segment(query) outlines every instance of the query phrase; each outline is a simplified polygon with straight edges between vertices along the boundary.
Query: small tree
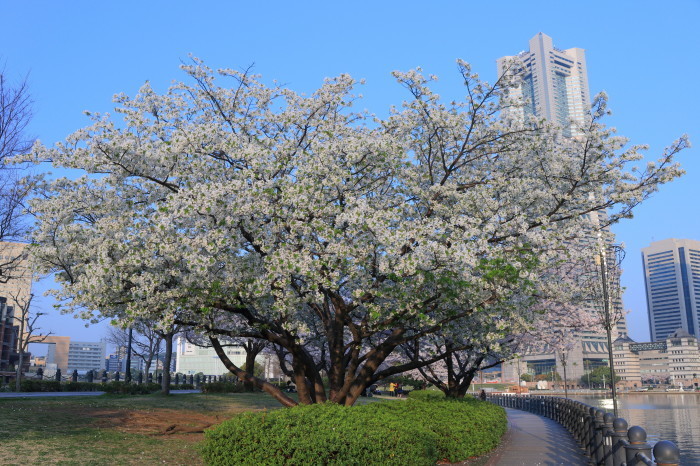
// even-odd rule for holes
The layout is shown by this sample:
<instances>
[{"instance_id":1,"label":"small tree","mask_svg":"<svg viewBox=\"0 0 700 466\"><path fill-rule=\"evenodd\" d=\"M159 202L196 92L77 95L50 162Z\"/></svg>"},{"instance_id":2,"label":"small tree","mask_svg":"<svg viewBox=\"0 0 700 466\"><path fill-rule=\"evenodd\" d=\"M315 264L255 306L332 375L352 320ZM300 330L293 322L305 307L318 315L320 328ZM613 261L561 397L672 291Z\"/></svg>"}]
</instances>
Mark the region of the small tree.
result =
<instances>
[{"instance_id":1,"label":"small tree","mask_svg":"<svg viewBox=\"0 0 700 466\"><path fill-rule=\"evenodd\" d=\"M610 386L611 382L610 377L610 370L608 366L599 366L590 371L589 373L581 377L580 381L582 385L588 386L590 379L590 384L589 389L592 386L603 386L604 383L606 386ZM615 379L614 383L620 382L621 377L615 374Z\"/></svg>"},{"instance_id":2,"label":"small tree","mask_svg":"<svg viewBox=\"0 0 700 466\"><path fill-rule=\"evenodd\" d=\"M144 373L146 376L150 373L150 368L159 350L162 336L154 330L155 323L144 320L137 320L132 325L133 330L132 349L132 354L136 356L144 362ZM128 328L124 328L115 326L111 326L108 330L107 341L118 347L128 347Z\"/></svg>"},{"instance_id":3,"label":"small tree","mask_svg":"<svg viewBox=\"0 0 700 466\"><path fill-rule=\"evenodd\" d=\"M27 352L30 343L40 343L53 333L48 332L40 336L34 334L40 329L36 321L45 313L39 312L32 312L31 306L34 295L30 294L26 297L22 297L19 292L15 292L7 302L13 305L14 311L13 318L19 324L15 327L18 329L17 336L17 342L18 360L16 370L16 381L15 390L20 391L22 377L23 373L24 357Z\"/></svg>"}]
</instances>

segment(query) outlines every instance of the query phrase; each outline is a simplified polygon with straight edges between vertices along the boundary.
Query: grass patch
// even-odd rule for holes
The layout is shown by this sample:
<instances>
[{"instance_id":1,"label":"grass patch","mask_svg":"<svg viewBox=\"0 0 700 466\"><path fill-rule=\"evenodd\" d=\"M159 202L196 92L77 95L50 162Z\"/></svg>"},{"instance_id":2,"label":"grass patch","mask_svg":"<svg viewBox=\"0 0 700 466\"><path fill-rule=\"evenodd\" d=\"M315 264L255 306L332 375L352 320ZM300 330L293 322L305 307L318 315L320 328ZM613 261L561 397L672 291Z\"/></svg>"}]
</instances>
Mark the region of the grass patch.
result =
<instances>
[{"instance_id":1,"label":"grass patch","mask_svg":"<svg viewBox=\"0 0 700 466\"><path fill-rule=\"evenodd\" d=\"M197 465L202 463L197 445L203 437L202 430L244 412L278 409L279 403L266 394L254 393L203 395L205 394L131 396L109 395L89 397L1 398L0 403L0 456L3 464L63 464L67 465L100 464L178 464Z\"/></svg>"}]
</instances>

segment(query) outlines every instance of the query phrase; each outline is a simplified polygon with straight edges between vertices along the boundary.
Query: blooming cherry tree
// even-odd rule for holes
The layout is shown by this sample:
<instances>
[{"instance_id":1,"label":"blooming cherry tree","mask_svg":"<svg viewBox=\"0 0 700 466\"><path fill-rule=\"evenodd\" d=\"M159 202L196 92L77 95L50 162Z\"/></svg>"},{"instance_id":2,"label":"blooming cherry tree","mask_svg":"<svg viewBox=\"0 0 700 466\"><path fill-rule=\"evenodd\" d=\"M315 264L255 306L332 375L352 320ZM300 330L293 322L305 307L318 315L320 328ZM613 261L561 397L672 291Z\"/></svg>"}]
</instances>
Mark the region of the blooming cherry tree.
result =
<instances>
[{"instance_id":1,"label":"blooming cherry tree","mask_svg":"<svg viewBox=\"0 0 700 466\"><path fill-rule=\"evenodd\" d=\"M87 318L106 316L126 321L144 317L157 318L164 327L181 323L209 336L215 349L222 337L261 339L281 349L294 374L300 403L331 401L352 405L367 386L385 377L446 358L443 352L421 361L387 365L401 347L453 328L482 335L487 324L492 342L505 330L484 318L488 309L501 309L502 320L531 326L530 315L516 304L538 279L540 264L546 264L578 234L585 215L607 210L611 222L630 216L632 208L681 172L672 157L688 143L683 137L641 172L628 166L642 158L638 150L599 121L607 111L604 95L595 100L590 120L577 139L562 138L558 129L536 121L514 122L500 118L504 106L512 105L505 92L517 83L518 74L505 74L492 86L480 80L463 61L458 64L466 89L466 101L446 104L430 89L431 79L417 70L394 75L411 97L384 121L353 109L355 81L347 74L329 80L307 97L280 86L266 86L255 75L226 69L215 72L196 59L182 67L190 79L158 95L147 82L135 97L116 96L117 116L91 114L92 124L51 148L39 144L22 160L80 170L86 174L76 179L34 180L43 192L30 206L37 220L32 254L41 271L54 274L61 287L55 293L66 309ZM296 403L276 388L252 377L252 381L288 406ZM227 367L242 378L247 376L219 351Z\"/></svg>"}]
</instances>

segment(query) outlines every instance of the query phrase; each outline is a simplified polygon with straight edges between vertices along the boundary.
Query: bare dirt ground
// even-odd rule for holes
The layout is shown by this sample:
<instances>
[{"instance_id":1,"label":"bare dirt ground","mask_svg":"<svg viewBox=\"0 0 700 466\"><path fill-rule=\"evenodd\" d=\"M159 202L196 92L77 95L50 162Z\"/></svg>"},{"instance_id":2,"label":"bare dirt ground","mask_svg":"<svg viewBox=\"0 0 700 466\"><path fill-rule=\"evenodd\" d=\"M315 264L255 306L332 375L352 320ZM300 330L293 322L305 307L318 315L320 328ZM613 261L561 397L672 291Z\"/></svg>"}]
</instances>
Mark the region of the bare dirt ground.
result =
<instances>
[{"instance_id":1,"label":"bare dirt ground","mask_svg":"<svg viewBox=\"0 0 700 466\"><path fill-rule=\"evenodd\" d=\"M193 441L198 441L202 439L204 429L223 421L227 416L213 415L207 415L193 412L185 413L175 410L161 409L148 412L119 409L113 410L99 410L93 411L88 415L96 420L95 425L104 428L116 429L121 432L154 436L175 436Z\"/></svg>"}]
</instances>

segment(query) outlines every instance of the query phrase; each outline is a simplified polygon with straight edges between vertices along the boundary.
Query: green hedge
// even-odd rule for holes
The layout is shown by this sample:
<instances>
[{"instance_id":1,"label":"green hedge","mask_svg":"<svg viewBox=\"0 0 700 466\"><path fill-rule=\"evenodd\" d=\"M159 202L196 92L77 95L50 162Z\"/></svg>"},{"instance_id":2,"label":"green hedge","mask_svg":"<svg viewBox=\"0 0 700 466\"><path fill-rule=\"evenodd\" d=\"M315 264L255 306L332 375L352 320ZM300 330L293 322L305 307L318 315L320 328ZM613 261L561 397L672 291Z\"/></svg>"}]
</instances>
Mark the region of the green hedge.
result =
<instances>
[{"instance_id":1,"label":"green hedge","mask_svg":"<svg viewBox=\"0 0 700 466\"><path fill-rule=\"evenodd\" d=\"M245 391L245 389L242 383L234 382L213 382L209 383L205 383L200 386L202 393L241 393Z\"/></svg>"},{"instance_id":2,"label":"green hedge","mask_svg":"<svg viewBox=\"0 0 700 466\"><path fill-rule=\"evenodd\" d=\"M346 407L331 403L282 409L270 412L242 414L206 432L202 452L206 463L214 465L305 465L309 464L376 465L433 465L439 461L457 462L486 453L496 447L506 429L505 411L500 407L474 399L457 400L435 399L428 401L409 399L405 401L373 403L362 406Z\"/></svg>"},{"instance_id":3,"label":"green hedge","mask_svg":"<svg viewBox=\"0 0 700 466\"><path fill-rule=\"evenodd\" d=\"M118 394L141 395L154 393L161 390L160 384L153 383L135 384L128 384L121 382L111 381L113 382L95 384L102 388L98 389L107 392L105 393L114 394Z\"/></svg>"},{"instance_id":4,"label":"green hedge","mask_svg":"<svg viewBox=\"0 0 700 466\"><path fill-rule=\"evenodd\" d=\"M413 390L408 393L408 396L412 399L426 401L436 401L445 400L445 396L444 392L437 390Z\"/></svg>"},{"instance_id":5,"label":"green hedge","mask_svg":"<svg viewBox=\"0 0 700 466\"><path fill-rule=\"evenodd\" d=\"M53 380L41 380L25 379L21 381L20 388L21 392L67 392L90 391L103 391L113 394L149 394L160 390L160 384L126 384L123 382L93 383L87 382L60 382ZM176 389L174 385L171 389ZM192 387L188 384L187 387Z\"/></svg>"}]
</instances>

